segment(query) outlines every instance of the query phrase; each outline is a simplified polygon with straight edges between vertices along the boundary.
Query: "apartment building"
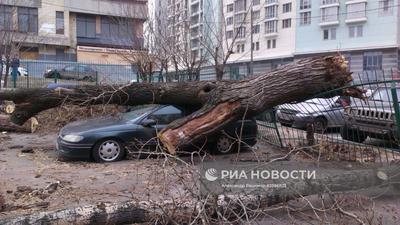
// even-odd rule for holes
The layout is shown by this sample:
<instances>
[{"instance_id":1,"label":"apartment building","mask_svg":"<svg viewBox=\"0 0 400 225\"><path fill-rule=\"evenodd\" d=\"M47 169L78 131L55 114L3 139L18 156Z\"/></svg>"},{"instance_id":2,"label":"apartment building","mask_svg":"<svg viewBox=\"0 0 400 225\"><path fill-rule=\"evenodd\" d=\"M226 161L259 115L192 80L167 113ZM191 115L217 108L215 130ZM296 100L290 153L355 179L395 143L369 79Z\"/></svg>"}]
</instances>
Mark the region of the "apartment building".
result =
<instances>
[{"instance_id":1,"label":"apartment building","mask_svg":"<svg viewBox=\"0 0 400 225\"><path fill-rule=\"evenodd\" d=\"M383 74L374 72L377 70L386 70L387 74L392 70L397 71L399 67L399 12L398 1L390 0L320 0L316 1L306 0L297 0L297 14L295 58L324 54L328 52L339 52L345 55L350 63L350 70L355 73L354 78L361 81L378 79L382 79Z\"/></svg>"},{"instance_id":2,"label":"apartment building","mask_svg":"<svg viewBox=\"0 0 400 225\"><path fill-rule=\"evenodd\" d=\"M232 71L240 76L247 76L250 71L250 67L251 53L253 53L253 73L257 74L271 70L282 64L292 61L295 48L295 41L296 31L295 33L296 22L295 18L296 14L296 1L286 0L225 0L224 13L226 28L225 35L229 46L233 43L233 53L229 59L229 63Z\"/></svg>"},{"instance_id":3,"label":"apartment building","mask_svg":"<svg viewBox=\"0 0 400 225\"><path fill-rule=\"evenodd\" d=\"M136 49L143 49L143 24L146 20L147 12L146 0L80 0L0 0L0 29L4 32L12 32L15 36L14 41L20 45L20 58L25 59L57 60L64 61L88 61L110 63L121 63L120 51Z\"/></svg>"},{"instance_id":4,"label":"apartment building","mask_svg":"<svg viewBox=\"0 0 400 225\"><path fill-rule=\"evenodd\" d=\"M169 36L175 45L176 48L182 51L187 51L189 56L198 59L204 60L209 53L205 50L205 46L207 43L211 43L216 40L220 32L220 28L221 14L220 16L221 1L209 0L168 0L168 30Z\"/></svg>"}]
</instances>

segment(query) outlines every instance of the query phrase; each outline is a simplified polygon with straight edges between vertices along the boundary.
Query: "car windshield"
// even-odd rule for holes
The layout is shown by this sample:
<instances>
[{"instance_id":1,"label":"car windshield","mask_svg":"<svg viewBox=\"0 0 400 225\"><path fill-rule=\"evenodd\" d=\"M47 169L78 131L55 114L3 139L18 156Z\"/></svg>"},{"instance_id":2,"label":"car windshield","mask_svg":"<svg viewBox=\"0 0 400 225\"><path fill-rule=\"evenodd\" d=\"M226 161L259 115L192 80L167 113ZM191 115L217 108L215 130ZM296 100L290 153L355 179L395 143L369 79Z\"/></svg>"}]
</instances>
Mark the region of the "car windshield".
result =
<instances>
[{"instance_id":1,"label":"car windshield","mask_svg":"<svg viewBox=\"0 0 400 225\"><path fill-rule=\"evenodd\" d=\"M391 102L393 102L392 93L391 89L387 88L381 88L377 90L376 90L374 94L372 95L370 99L374 101ZM399 101L400 99L400 88L397 88L396 91Z\"/></svg>"},{"instance_id":2,"label":"car windshield","mask_svg":"<svg viewBox=\"0 0 400 225\"><path fill-rule=\"evenodd\" d=\"M142 117L143 115L152 111L156 106L149 106L151 107L147 107L139 109L138 109L128 112L120 114L122 115L122 119L131 121L135 121Z\"/></svg>"}]
</instances>

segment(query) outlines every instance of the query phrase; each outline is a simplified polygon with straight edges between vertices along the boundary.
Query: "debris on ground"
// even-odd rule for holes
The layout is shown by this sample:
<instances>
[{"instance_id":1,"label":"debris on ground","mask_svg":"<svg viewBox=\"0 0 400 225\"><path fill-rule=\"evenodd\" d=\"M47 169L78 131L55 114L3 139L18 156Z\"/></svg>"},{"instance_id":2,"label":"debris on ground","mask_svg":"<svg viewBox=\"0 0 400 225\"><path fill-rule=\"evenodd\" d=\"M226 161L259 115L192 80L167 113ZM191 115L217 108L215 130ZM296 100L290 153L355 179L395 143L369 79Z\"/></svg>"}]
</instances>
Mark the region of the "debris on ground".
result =
<instances>
[{"instance_id":1,"label":"debris on ground","mask_svg":"<svg viewBox=\"0 0 400 225\"><path fill-rule=\"evenodd\" d=\"M4 209L5 205L5 200L1 192L0 193L0 211L1 213Z\"/></svg>"},{"instance_id":2,"label":"debris on ground","mask_svg":"<svg viewBox=\"0 0 400 225\"><path fill-rule=\"evenodd\" d=\"M86 119L91 117L116 115L117 113L126 112L128 108L124 106L112 105L96 105L94 106L81 107L77 106L63 106L56 108L50 109L42 112L37 116L39 123L38 127L36 132L41 133L48 133L55 132L59 131L62 127L71 122L82 120ZM41 124L40 121L44 121Z\"/></svg>"}]
</instances>

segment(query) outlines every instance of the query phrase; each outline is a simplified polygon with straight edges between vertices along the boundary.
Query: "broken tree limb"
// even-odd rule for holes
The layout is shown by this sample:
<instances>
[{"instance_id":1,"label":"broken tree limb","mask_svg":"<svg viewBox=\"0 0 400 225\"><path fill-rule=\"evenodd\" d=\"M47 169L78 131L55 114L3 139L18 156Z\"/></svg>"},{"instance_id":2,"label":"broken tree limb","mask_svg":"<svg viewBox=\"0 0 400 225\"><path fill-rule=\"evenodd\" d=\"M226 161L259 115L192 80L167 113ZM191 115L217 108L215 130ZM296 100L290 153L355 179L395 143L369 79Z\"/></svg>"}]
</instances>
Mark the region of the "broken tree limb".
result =
<instances>
[{"instance_id":1,"label":"broken tree limb","mask_svg":"<svg viewBox=\"0 0 400 225\"><path fill-rule=\"evenodd\" d=\"M194 220L198 211L203 210L223 210L225 218L229 218L229 213L237 217L244 207L249 208L257 208L260 212L267 207L298 198L314 195L328 193L338 193L352 191L393 184L397 184L400 180L400 165L395 163L389 166L364 169L358 169L350 171L343 168L339 170L337 167L327 168L318 168L324 171L325 176L317 177L317 179L289 183L287 188L282 188L274 189L270 192L250 195L220 195L216 203L210 198L173 200L156 202L142 201L131 201L116 203L100 203L73 208L33 213L25 215L0 219L0 225L37 224L117 224L142 223L158 221L162 218L166 218L167 222L162 224L167 224L169 220L181 221L183 223L188 224ZM270 166L274 168L279 166L271 164Z\"/></svg>"},{"instance_id":2,"label":"broken tree limb","mask_svg":"<svg viewBox=\"0 0 400 225\"><path fill-rule=\"evenodd\" d=\"M38 124L39 126L38 120L34 117L31 118L21 126L16 124L11 121L11 117L8 115L1 115L0 113L0 131L14 132L27 133L33 133L36 131Z\"/></svg>"},{"instance_id":3,"label":"broken tree limb","mask_svg":"<svg viewBox=\"0 0 400 225\"><path fill-rule=\"evenodd\" d=\"M302 101L314 95L330 89L341 87L349 83L353 79L347 69L347 63L343 56L327 56L325 57L306 58L280 67L272 72L263 74L253 79L240 81L171 83L159 83L153 84L135 83L123 86L85 86L72 89L65 89L49 90L45 89L27 90L0 93L0 100L11 100L17 104L11 119L14 123L21 125L31 117L44 110L66 104L82 105L101 104L136 105L149 104L168 104L195 107L200 109L192 114L171 124L167 128L160 132L159 137L169 153L174 154L179 147L185 146L207 135L211 135L225 127L228 123L243 117L243 115L254 116L274 106L290 102Z\"/></svg>"},{"instance_id":4,"label":"broken tree limb","mask_svg":"<svg viewBox=\"0 0 400 225\"><path fill-rule=\"evenodd\" d=\"M15 108L15 104L11 101L5 101L1 104L0 105L0 111L1 111L7 114L12 114L14 112Z\"/></svg>"}]
</instances>

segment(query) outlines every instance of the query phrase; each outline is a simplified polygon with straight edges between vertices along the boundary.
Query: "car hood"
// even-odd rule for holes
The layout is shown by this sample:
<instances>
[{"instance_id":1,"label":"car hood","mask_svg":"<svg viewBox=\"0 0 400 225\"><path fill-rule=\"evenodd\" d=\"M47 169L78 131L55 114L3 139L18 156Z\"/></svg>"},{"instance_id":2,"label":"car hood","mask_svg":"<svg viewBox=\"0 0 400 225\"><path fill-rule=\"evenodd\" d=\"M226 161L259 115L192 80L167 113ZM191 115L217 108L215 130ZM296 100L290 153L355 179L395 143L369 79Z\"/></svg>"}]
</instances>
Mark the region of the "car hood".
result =
<instances>
[{"instance_id":1,"label":"car hood","mask_svg":"<svg viewBox=\"0 0 400 225\"><path fill-rule=\"evenodd\" d=\"M136 127L137 125L133 124L128 121L123 119L119 116L109 116L107 117L103 117L90 119L86 120L78 121L70 123L63 127L60 132L61 136L68 134L81 134L91 132L103 132L116 131L116 130L120 131L129 128L131 129Z\"/></svg>"},{"instance_id":2,"label":"car hood","mask_svg":"<svg viewBox=\"0 0 400 225\"><path fill-rule=\"evenodd\" d=\"M309 103L303 102L302 103L292 104L285 104L278 107L278 110L284 111L287 110L291 111L293 113L298 113L311 114L317 112L321 112L331 110L331 106L329 105L322 105Z\"/></svg>"},{"instance_id":3,"label":"car hood","mask_svg":"<svg viewBox=\"0 0 400 225\"><path fill-rule=\"evenodd\" d=\"M351 105L351 108L356 109L372 110L390 112L394 112L393 103L391 102L378 101L372 100L368 100L364 101L359 99L355 99Z\"/></svg>"}]
</instances>

